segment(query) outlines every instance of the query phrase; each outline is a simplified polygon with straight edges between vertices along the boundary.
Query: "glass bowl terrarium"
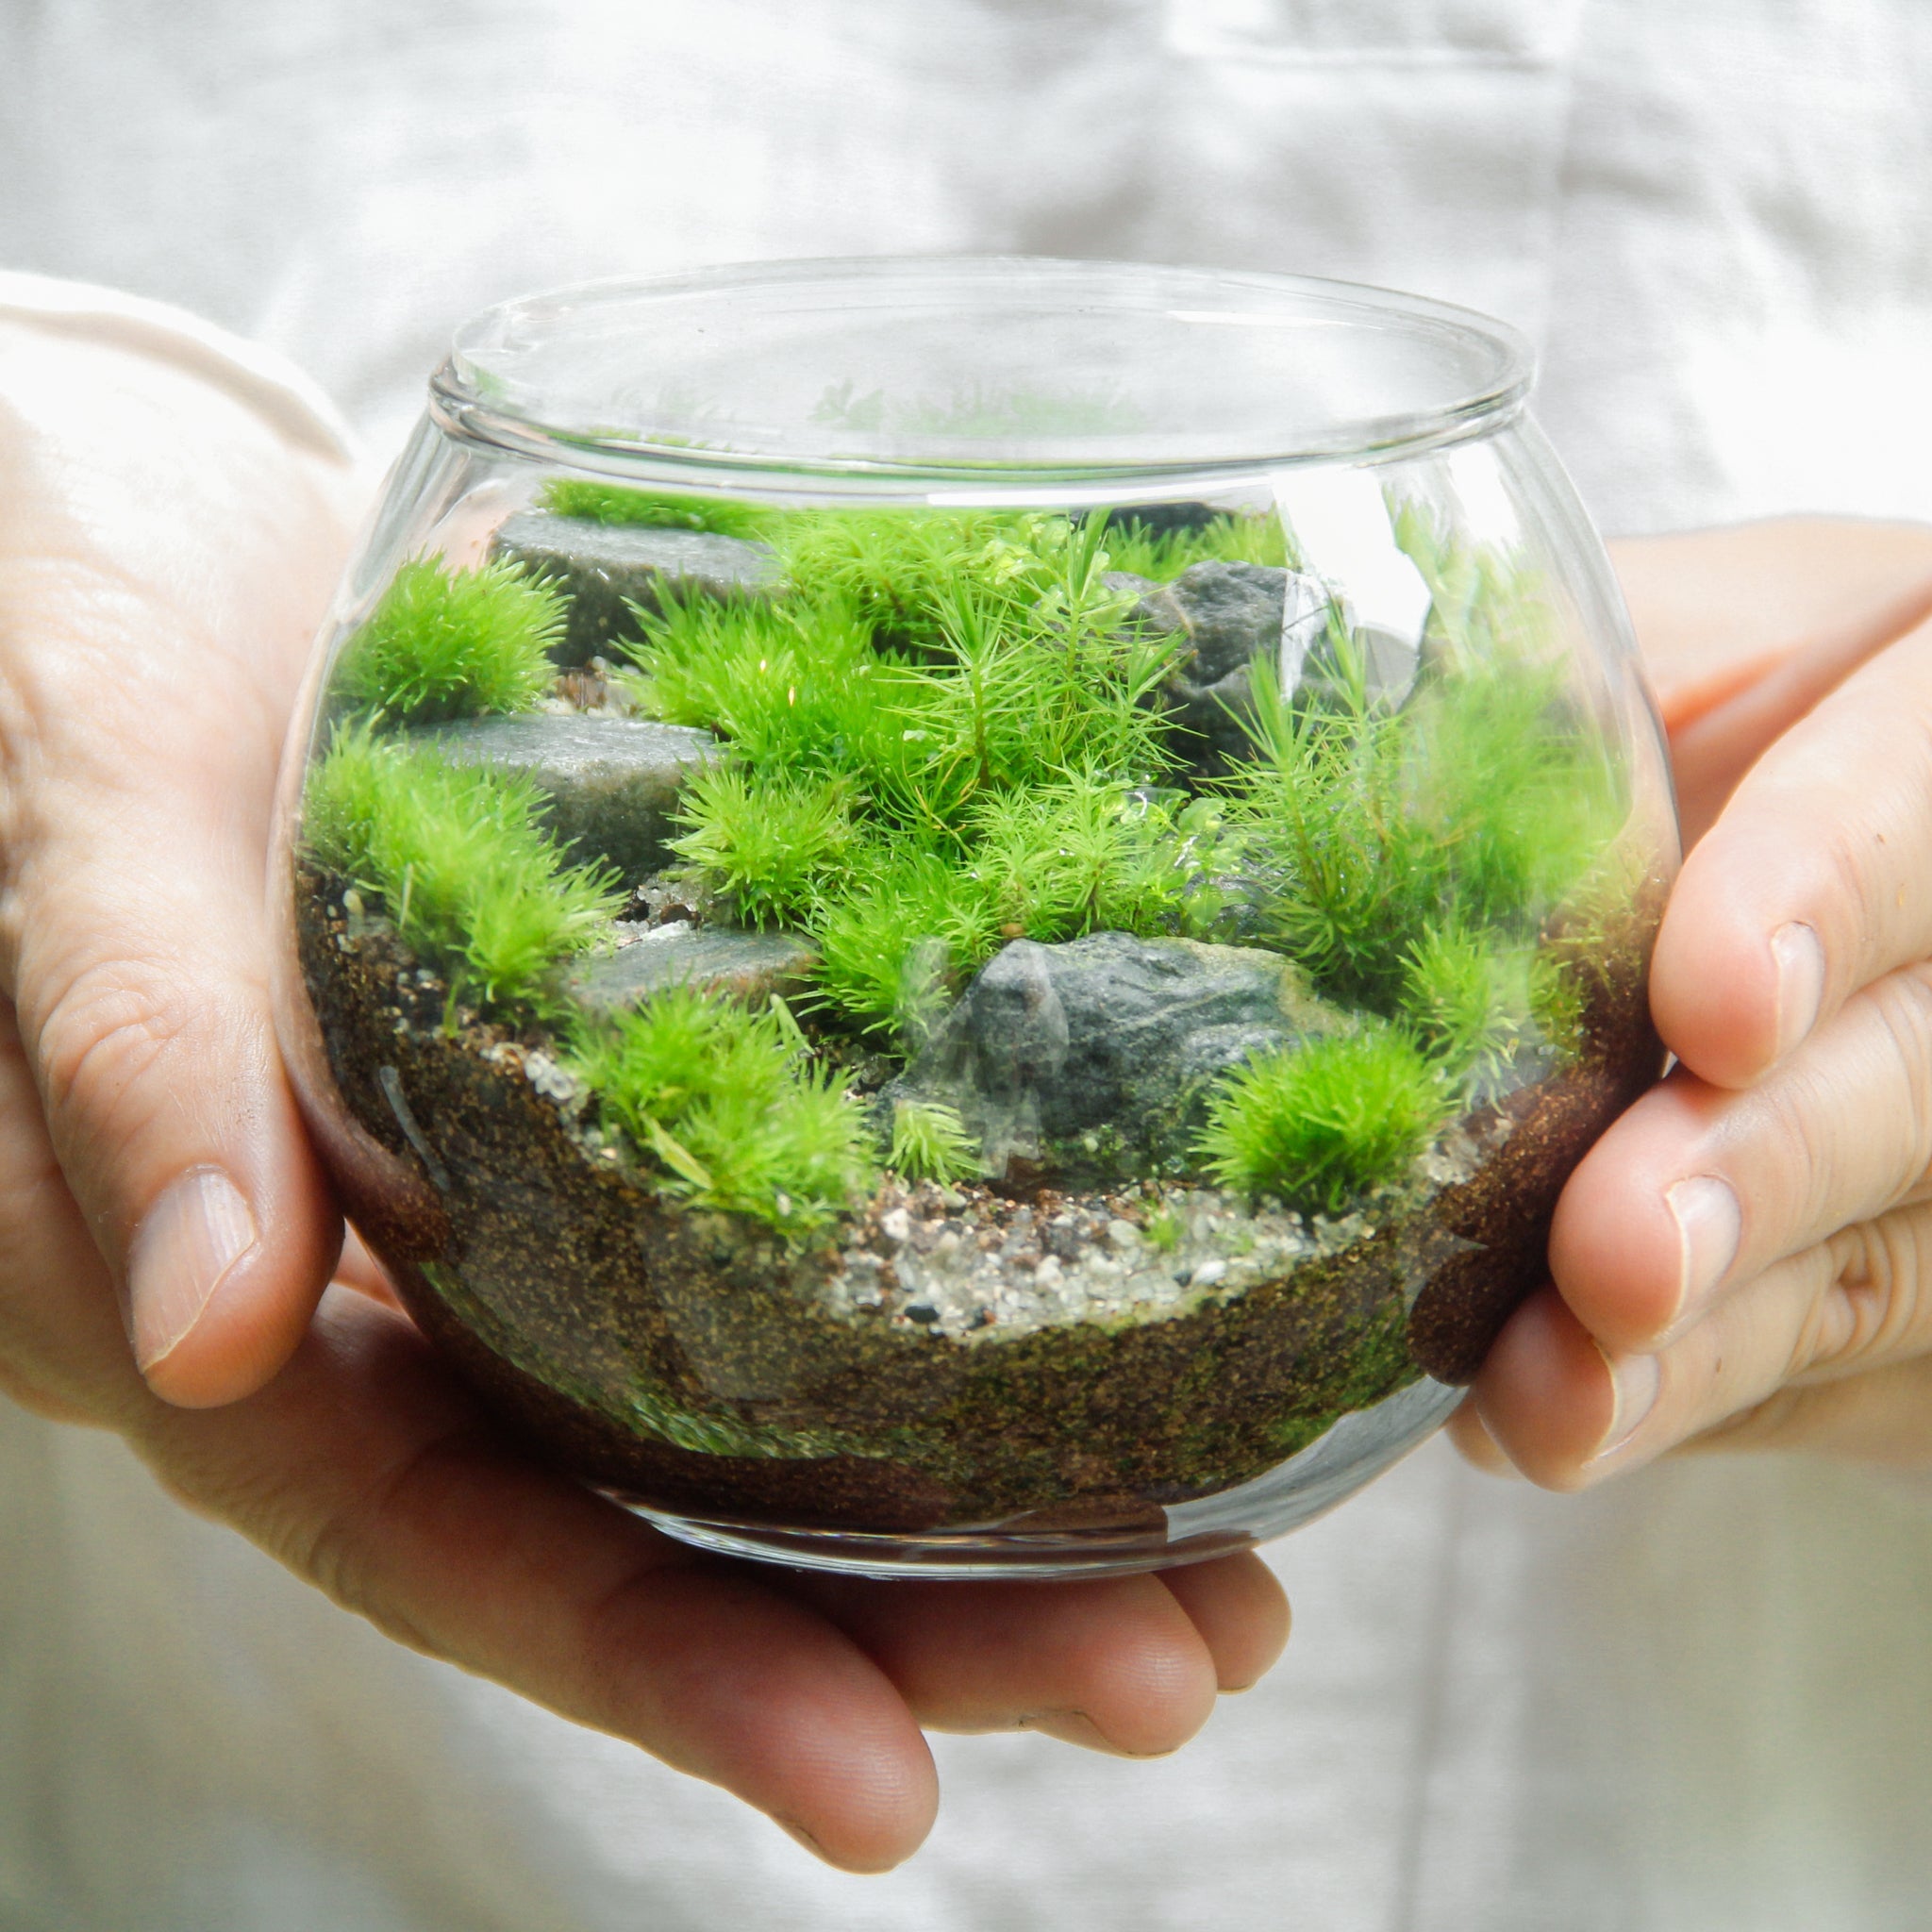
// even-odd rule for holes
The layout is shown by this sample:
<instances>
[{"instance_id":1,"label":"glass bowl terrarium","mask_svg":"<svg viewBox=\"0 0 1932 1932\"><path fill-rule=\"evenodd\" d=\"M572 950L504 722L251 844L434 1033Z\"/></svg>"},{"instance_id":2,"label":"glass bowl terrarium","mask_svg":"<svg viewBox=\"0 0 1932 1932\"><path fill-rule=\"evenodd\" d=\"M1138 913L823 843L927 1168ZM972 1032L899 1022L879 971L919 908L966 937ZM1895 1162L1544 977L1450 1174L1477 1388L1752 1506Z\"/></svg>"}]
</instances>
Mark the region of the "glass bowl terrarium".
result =
<instances>
[{"instance_id":1,"label":"glass bowl terrarium","mask_svg":"<svg viewBox=\"0 0 1932 1932\"><path fill-rule=\"evenodd\" d=\"M1357 1488L1435 1427L1540 1268L1554 1199L1589 1142L1657 1069L1644 970L1675 846L1662 749L1603 552L1524 408L1527 356L1510 332L1460 310L1379 291L1261 275L1008 259L778 264L565 291L491 310L462 330L319 647L283 790L284 1046L343 1201L425 1329L510 1424L547 1454L686 1539L792 1562L899 1573L1056 1574L1184 1562L1280 1532Z\"/></svg>"}]
</instances>

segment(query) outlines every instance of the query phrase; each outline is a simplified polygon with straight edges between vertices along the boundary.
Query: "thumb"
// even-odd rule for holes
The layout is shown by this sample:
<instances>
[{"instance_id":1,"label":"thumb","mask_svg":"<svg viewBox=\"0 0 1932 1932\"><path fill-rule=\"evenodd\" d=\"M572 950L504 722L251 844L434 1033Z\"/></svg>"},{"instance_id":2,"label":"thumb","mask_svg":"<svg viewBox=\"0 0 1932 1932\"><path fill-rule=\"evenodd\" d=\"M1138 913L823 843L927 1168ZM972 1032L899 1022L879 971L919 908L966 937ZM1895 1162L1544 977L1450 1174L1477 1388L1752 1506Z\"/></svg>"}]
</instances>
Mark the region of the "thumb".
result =
<instances>
[{"instance_id":1,"label":"thumb","mask_svg":"<svg viewBox=\"0 0 1932 1932\"><path fill-rule=\"evenodd\" d=\"M216 1405L249 1393L275 1374L302 1337L341 1243L340 1219L297 1116L272 1027L263 874L275 766L300 665L341 555L338 471L291 454L271 426L191 376L113 350L39 340L30 330L0 347L0 991L11 997L62 1174L120 1287L136 1357L157 1393L181 1405Z\"/></svg>"},{"instance_id":2,"label":"thumb","mask_svg":"<svg viewBox=\"0 0 1932 1932\"><path fill-rule=\"evenodd\" d=\"M270 1379L300 1341L341 1245L341 1226L332 1197L309 1150L277 1053L266 984L258 853L221 852L218 826L182 824L179 800L165 826L151 813L121 813L104 849L78 853L63 839L43 856L65 873L60 892L20 950L17 994L23 1037L34 1065L53 1144L68 1183L120 1287L129 1340L147 1382L167 1400L195 1407L241 1398Z\"/></svg>"}]
</instances>

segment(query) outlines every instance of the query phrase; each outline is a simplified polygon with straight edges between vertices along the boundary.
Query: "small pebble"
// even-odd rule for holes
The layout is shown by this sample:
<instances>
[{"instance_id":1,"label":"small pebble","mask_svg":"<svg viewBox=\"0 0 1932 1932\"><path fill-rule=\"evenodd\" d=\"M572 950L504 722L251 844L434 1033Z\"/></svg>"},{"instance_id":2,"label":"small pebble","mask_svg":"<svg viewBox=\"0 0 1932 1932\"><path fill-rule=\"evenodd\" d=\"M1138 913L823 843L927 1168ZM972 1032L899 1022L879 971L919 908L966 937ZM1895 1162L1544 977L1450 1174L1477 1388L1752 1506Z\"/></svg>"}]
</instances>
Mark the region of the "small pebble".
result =
<instances>
[{"instance_id":1,"label":"small pebble","mask_svg":"<svg viewBox=\"0 0 1932 1932\"><path fill-rule=\"evenodd\" d=\"M1043 1290L1057 1286L1061 1280L1063 1272L1058 1258L1050 1254L1039 1261L1034 1273L1036 1286Z\"/></svg>"},{"instance_id":2,"label":"small pebble","mask_svg":"<svg viewBox=\"0 0 1932 1932\"><path fill-rule=\"evenodd\" d=\"M903 1244L909 1240L911 1232L911 1219L907 1209L901 1206L891 1209L880 1217L878 1224L881 1232L893 1242Z\"/></svg>"},{"instance_id":3,"label":"small pebble","mask_svg":"<svg viewBox=\"0 0 1932 1932\"><path fill-rule=\"evenodd\" d=\"M934 1324L940 1319L938 1309L929 1304L916 1303L907 1307L905 1313L908 1320L923 1324Z\"/></svg>"}]
</instances>

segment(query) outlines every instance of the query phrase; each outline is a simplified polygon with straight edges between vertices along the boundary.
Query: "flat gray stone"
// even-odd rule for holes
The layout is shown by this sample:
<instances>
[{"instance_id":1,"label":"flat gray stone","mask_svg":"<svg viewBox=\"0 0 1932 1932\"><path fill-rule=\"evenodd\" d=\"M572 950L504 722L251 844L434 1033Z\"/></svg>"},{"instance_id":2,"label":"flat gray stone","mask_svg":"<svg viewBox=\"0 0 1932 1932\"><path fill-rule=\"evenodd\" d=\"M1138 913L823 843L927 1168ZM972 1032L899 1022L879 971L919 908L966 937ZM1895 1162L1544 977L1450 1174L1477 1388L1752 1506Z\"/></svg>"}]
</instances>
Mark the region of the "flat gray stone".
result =
<instances>
[{"instance_id":1,"label":"flat gray stone","mask_svg":"<svg viewBox=\"0 0 1932 1932\"><path fill-rule=\"evenodd\" d=\"M612 641L636 637L639 626L626 603L657 610L663 595L724 598L771 595L781 586L782 576L768 546L745 540L695 531L610 525L533 510L508 519L492 539L491 555L527 565L535 575L557 585L568 597L566 633L552 656L561 667L583 665L593 656L608 654Z\"/></svg>"},{"instance_id":2,"label":"flat gray stone","mask_svg":"<svg viewBox=\"0 0 1932 1932\"><path fill-rule=\"evenodd\" d=\"M574 844L578 858L603 858L632 882L668 863L667 841L677 834L671 818L684 784L715 753L715 742L707 733L680 726L609 717L530 713L459 721L424 732L454 761L489 764L528 778L549 800L547 819L557 837Z\"/></svg>"},{"instance_id":3,"label":"flat gray stone","mask_svg":"<svg viewBox=\"0 0 1932 1932\"><path fill-rule=\"evenodd\" d=\"M1160 1158L1180 1154L1204 1117L1208 1091L1222 1074L1256 1054L1353 1025L1351 1016L1312 995L1293 962L1266 950L1104 933L1057 945L1017 940L1002 950L971 985L891 1097L915 1096L952 1103L985 1140L990 1165L997 1172L1005 1155L1019 1154L1047 1166L1081 1164L1080 1142L1096 1138Z\"/></svg>"},{"instance_id":4,"label":"flat gray stone","mask_svg":"<svg viewBox=\"0 0 1932 1932\"><path fill-rule=\"evenodd\" d=\"M685 983L748 1000L760 1000L774 992L787 999L805 991L819 956L810 943L791 935L674 923L649 928L613 953L596 958L573 978L569 989L579 1002L592 1010L606 1012L636 1007L668 987Z\"/></svg>"}]
</instances>

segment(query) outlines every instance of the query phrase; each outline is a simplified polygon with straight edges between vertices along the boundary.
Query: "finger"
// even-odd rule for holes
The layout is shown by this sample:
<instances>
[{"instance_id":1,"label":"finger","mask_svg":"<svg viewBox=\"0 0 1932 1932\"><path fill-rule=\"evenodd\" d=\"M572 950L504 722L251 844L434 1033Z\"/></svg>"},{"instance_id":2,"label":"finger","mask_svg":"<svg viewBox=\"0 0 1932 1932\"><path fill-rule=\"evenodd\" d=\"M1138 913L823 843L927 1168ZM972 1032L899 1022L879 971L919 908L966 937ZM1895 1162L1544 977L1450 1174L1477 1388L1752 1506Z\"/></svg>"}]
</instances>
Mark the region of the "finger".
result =
<instances>
[{"instance_id":1,"label":"finger","mask_svg":"<svg viewBox=\"0 0 1932 1932\"><path fill-rule=\"evenodd\" d=\"M8 896L0 927L0 980L16 1002L61 1167L128 1301L128 1326L142 1365L171 1400L224 1401L260 1384L293 1346L334 1257L339 1226L281 1075L265 991L261 887L270 797L290 693L340 557L340 522L326 482L245 411L185 380L97 356L79 368L55 349L36 358L25 389L9 352L4 478L11 513L0 537L0 637L5 642Z\"/></svg>"},{"instance_id":2,"label":"finger","mask_svg":"<svg viewBox=\"0 0 1932 1932\"><path fill-rule=\"evenodd\" d=\"M1862 668L1774 745L1741 781L1721 819L1688 855L1660 927L1652 971L1651 1007L1666 1043L1693 1071L1718 1086L1746 1087L1790 1053L1853 993L1885 973L1932 953L1932 897L1922 887L1932 855L1932 740L1924 722L1932 714L1932 626L1923 625Z\"/></svg>"},{"instance_id":3,"label":"finger","mask_svg":"<svg viewBox=\"0 0 1932 1932\"><path fill-rule=\"evenodd\" d=\"M1291 1620L1288 1597L1277 1576L1257 1555L1244 1553L1208 1562L1185 1565L1160 1573L1160 1580L1179 1603L1206 1644L1214 1662L1218 1688L1224 1694L1251 1689L1279 1659L1289 1641Z\"/></svg>"},{"instance_id":4,"label":"finger","mask_svg":"<svg viewBox=\"0 0 1932 1932\"><path fill-rule=\"evenodd\" d=\"M1175 1574L1034 1584L955 1580L874 1585L838 1577L801 1578L796 1588L863 1645L899 1688L922 1723L935 1729L970 1732L1033 1728L1070 1741L1131 1757L1160 1755L1177 1748L1206 1723L1219 1688L1221 1657L1169 1582ZM1196 1591L1206 1621L1219 1627L1227 1666L1252 1682L1277 1655L1282 1636L1279 1591L1257 1560L1249 1557ZM1267 1579L1257 1587L1248 1565Z\"/></svg>"},{"instance_id":5,"label":"finger","mask_svg":"<svg viewBox=\"0 0 1932 1932\"><path fill-rule=\"evenodd\" d=\"M1768 746L1863 662L1932 614L1932 526L1840 518L1796 518L1617 542L1611 552L1670 736L1679 810L1687 845L1695 841L1716 818L1736 784Z\"/></svg>"},{"instance_id":6,"label":"finger","mask_svg":"<svg viewBox=\"0 0 1932 1932\"><path fill-rule=\"evenodd\" d=\"M1475 1399L1469 1395L1453 1413L1444 1428L1449 1440L1466 1460L1488 1474L1507 1477L1520 1474L1484 1425Z\"/></svg>"},{"instance_id":7,"label":"finger","mask_svg":"<svg viewBox=\"0 0 1932 1932\"><path fill-rule=\"evenodd\" d=\"M682 1772L722 1785L787 1826L837 1865L871 1872L906 1857L929 1829L938 1793L930 1758L913 1718L884 1672L833 1624L749 1568L694 1555L575 1484L534 1467L496 1438L402 1318L357 1294L332 1290L294 1357L269 1387L248 1401L199 1413L156 1405L138 1444L178 1494L227 1521L394 1639L510 1686L569 1718L634 1741Z\"/></svg>"},{"instance_id":8,"label":"finger","mask_svg":"<svg viewBox=\"0 0 1932 1932\"><path fill-rule=\"evenodd\" d=\"M1920 1473L1932 1465L1932 1354L1858 1374L1785 1386L1762 1402L1681 1445L1685 1451L1752 1452L1795 1450Z\"/></svg>"},{"instance_id":9,"label":"finger","mask_svg":"<svg viewBox=\"0 0 1932 1932\"><path fill-rule=\"evenodd\" d=\"M1632 1107L1585 1158L1558 1203L1550 1242L1551 1272L1574 1313L1611 1352L1655 1347L1772 1264L1901 1203L1923 1186L1932 1163L1932 966L1896 972L1861 992L1759 1085L1740 1094L1714 1088L1680 1069Z\"/></svg>"},{"instance_id":10,"label":"finger","mask_svg":"<svg viewBox=\"0 0 1932 1932\"><path fill-rule=\"evenodd\" d=\"M0 1356L7 1380L38 1407L122 1427L166 1484L187 1502L230 1524L395 1638L495 1679L576 1720L622 1736L761 1807L837 1863L874 1870L907 1855L928 1828L935 1796L929 1756L897 1693L848 1640L753 1574L684 1553L631 1516L508 1452L402 1317L355 1292L331 1292L315 1332L270 1389L230 1407L194 1412L161 1403L140 1379L122 1341L108 1275L54 1162L9 1014L0 1006Z\"/></svg>"},{"instance_id":11,"label":"finger","mask_svg":"<svg viewBox=\"0 0 1932 1932\"><path fill-rule=\"evenodd\" d=\"M1924 1387L1917 1366L1932 1350L1932 1207L1915 1204L1847 1231L1769 1270L1657 1355L1604 1357L1561 1303L1545 1296L1513 1319L1475 1385L1486 1424L1524 1472L1552 1487L1572 1488L1643 1462L1690 1441L1717 1447L1777 1439L1795 1443L1800 1413L1835 1419L1848 1443L1875 1427L1896 1401ZM1792 1391L1867 1381L1876 1374L1891 1378L1871 1395L1846 1394L1801 1403ZM1894 1459L1932 1433L1921 1416L1886 1451Z\"/></svg>"}]
</instances>

